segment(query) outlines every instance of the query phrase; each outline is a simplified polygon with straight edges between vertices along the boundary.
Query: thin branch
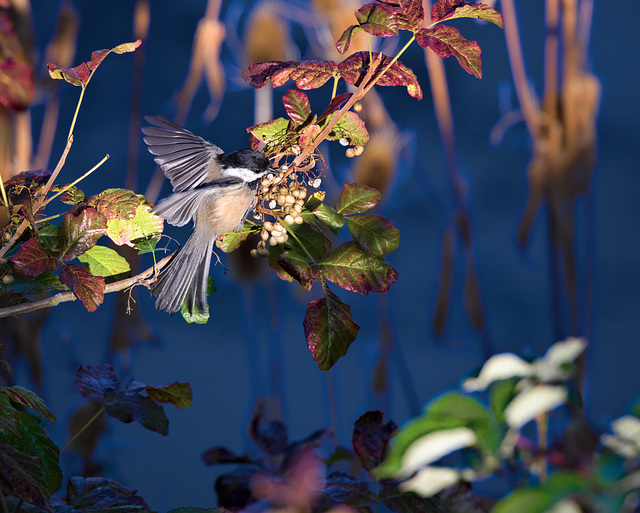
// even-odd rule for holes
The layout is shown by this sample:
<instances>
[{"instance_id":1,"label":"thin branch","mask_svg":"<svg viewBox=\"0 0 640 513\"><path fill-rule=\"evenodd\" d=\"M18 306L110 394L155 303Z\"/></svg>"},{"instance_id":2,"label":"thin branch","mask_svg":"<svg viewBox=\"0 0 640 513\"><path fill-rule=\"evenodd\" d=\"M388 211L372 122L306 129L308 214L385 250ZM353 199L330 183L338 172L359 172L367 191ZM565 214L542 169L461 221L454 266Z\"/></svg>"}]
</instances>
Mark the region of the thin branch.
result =
<instances>
[{"instance_id":1,"label":"thin branch","mask_svg":"<svg viewBox=\"0 0 640 513\"><path fill-rule=\"evenodd\" d=\"M74 292L63 292L39 301L31 302L0 309L0 318L19 315L45 308L52 307L64 302L74 301L78 299ZM137 285L144 285L149 287L150 283L145 280L167 265L173 255L169 255L153 266L149 268L137 275L114 283L106 284L104 292L105 294L124 290Z\"/></svg>"}]
</instances>

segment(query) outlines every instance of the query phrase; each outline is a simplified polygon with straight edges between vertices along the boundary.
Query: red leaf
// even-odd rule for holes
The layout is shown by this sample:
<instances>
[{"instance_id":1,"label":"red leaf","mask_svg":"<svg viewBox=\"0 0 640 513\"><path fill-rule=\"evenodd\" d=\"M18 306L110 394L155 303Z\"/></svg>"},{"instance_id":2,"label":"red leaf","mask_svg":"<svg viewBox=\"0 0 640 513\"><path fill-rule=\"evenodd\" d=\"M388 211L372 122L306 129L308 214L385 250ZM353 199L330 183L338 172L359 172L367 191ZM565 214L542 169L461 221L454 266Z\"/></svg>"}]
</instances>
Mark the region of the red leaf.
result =
<instances>
[{"instance_id":1,"label":"red leaf","mask_svg":"<svg viewBox=\"0 0 640 513\"><path fill-rule=\"evenodd\" d=\"M431 18L434 23L439 21L449 14L458 7L465 4L465 0L438 0L433 6L431 12Z\"/></svg>"},{"instance_id":2,"label":"red leaf","mask_svg":"<svg viewBox=\"0 0 640 513\"><path fill-rule=\"evenodd\" d=\"M352 93L342 93L342 94L335 96L331 101L329 105L321 115L318 119L319 124L331 114L340 110L344 104L348 102L352 95Z\"/></svg>"},{"instance_id":3,"label":"red leaf","mask_svg":"<svg viewBox=\"0 0 640 513\"><path fill-rule=\"evenodd\" d=\"M283 103L288 116L296 125L300 125L306 122L312 114L309 100L307 96L304 92L294 89L289 89L283 98Z\"/></svg>"},{"instance_id":4,"label":"red leaf","mask_svg":"<svg viewBox=\"0 0 640 513\"><path fill-rule=\"evenodd\" d=\"M52 79L63 79L73 85L84 87L89 81L93 72L106 57L109 53L113 52L119 54L135 51L141 44L141 39L134 42L121 44L111 49L105 49L92 52L91 60L72 68L67 68L50 63L46 64Z\"/></svg>"},{"instance_id":5,"label":"red leaf","mask_svg":"<svg viewBox=\"0 0 640 513\"><path fill-rule=\"evenodd\" d=\"M358 418L354 425L354 430L352 440L353 448L361 463L364 469L368 471L379 465L383 460L390 437L397 429L397 425L392 421L382 425L383 413L379 411L369 411Z\"/></svg>"},{"instance_id":6,"label":"red leaf","mask_svg":"<svg viewBox=\"0 0 640 513\"><path fill-rule=\"evenodd\" d=\"M469 41L462 37L456 28L445 25L438 25L431 29L423 28L416 35L416 40L420 46L430 48L439 56L445 58L453 55L467 72L478 78L482 78L481 65L481 49L476 41Z\"/></svg>"},{"instance_id":7,"label":"red leaf","mask_svg":"<svg viewBox=\"0 0 640 513\"><path fill-rule=\"evenodd\" d=\"M392 284L397 281L398 274L396 270L385 262L383 258L363 250L356 242L346 242L337 247L319 263L323 276L328 280L347 290L368 296L369 292L386 292Z\"/></svg>"},{"instance_id":8,"label":"red leaf","mask_svg":"<svg viewBox=\"0 0 640 513\"><path fill-rule=\"evenodd\" d=\"M329 370L337 361L341 357L345 355L349 347L356 337L360 327L352 318L350 306L342 302L326 285L324 288L326 297L310 302L307 309L303 325L308 347L318 365L321 370Z\"/></svg>"},{"instance_id":9,"label":"red leaf","mask_svg":"<svg viewBox=\"0 0 640 513\"><path fill-rule=\"evenodd\" d=\"M315 266L311 264L307 258L297 253L290 251L286 251L277 257L277 261L283 269L297 280L307 290L311 290L313 283L317 280L320 275L319 269Z\"/></svg>"},{"instance_id":10,"label":"red leaf","mask_svg":"<svg viewBox=\"0 0 640 513\"><path fill-rule=\"evenodd\" d=\"M62 266L60 277L62 283L72 287L74 292L89 312L95 311L104 299L105 282L103 277L97 277L92 275L86 268L71 264Z\"/></svg>"},{"instance_id":11,"label":"red leaf","mask_svg":"<svg viewBox=\"0 0 640 513\"><path fill-rule=\"evenodd\" d=\"M391 66L377 81L375 85L384 86L395 86L404 85L411 96L419 100L423 97L422 90L413 71L399 61L395 61ZM358 86L367 74L370 65L369 52L359 52L350 56L338 65L338 71L341 77L350 84ZM373 77L378 77L382 72L390 61L388 57L383 55L382 60ZM375 60L379 54L373 53L373 59Z\"/></svg>"},{"instance_id":12,"label":"red leaf","mask_svg":"<svg viewBox=\"0 0 640 513\"><path fill-rule=\"evenodd\" d=\"M104 191L90 198L87 202L89 206L94 207L97 211L108 219L117 218L129 220L135 217L137 207L140 205L140 200L136 194L129 190L112 188Z\"/></svg>"},{"instance_id":13,"label":"red leaf","mask_svg":"<svg viewBox=\"0 0 640 513\"><path fill-rule=\"evenodd\" d=\"M360 27L370 34L381 37L390 37L398 34L398 23L395 14L395 9L384 3L373 2L367 4L355 11L355 15Z\"/></svg>"},{"instance_id":14,"label":"red leaf","mask_svg":"<svg viewBox=\"0 0 640 513\"><path fill-rule=\"evenodd\" d=\"M33 238L23 243L19 252L11 259L13 263L15 271L21 276L28 278L34 278L48 271L53 271L59 267L60 261L49 253L40 243L37 239Z\"/></svg>"},{"instance_id":15,"label":"red leaf","mask_svg":"<svg viewBox=\"0 0 640 513\"><path fill-rule=\"evenodd\" d=\"M66 214L61 224L60 247L60 258L64 261L72 260L95 245L98 239L107 232L107 219L94 208L88 207L81 210L77 216L70 212Z\"/></svg>"},{"instance_id":16,"label":"red leaf","mask_svg":"<svg viewBox=\"0 0 640 513\"><path fill-rule=\"evenodd\" d=\"M497 11L488 5L484 4L467 4L465 5L460 5L439 19L438 21L443 21L451 19L464 18L472 18L484 20L493 23L502 29L504 26L502 15Z\"/></svg>"},{"instance_id":17,"label":"red leaf","mask_svg":"<svg viewBox=\"0 0 640 513\"><path fill-rule=\"evenodd\" d=\"M271 80L273 86L278 87L284 84L290 78L295 81L296 85L299 89L306 90L312 89L320 87L336 74L337 66L333 61L321 61L313 60L300 62L292 61L269 61L261 63L252 63L247 69L242 72L242 78L253 87L260 88L266 85L267 81Z\"/></svg>"}]
</instances>

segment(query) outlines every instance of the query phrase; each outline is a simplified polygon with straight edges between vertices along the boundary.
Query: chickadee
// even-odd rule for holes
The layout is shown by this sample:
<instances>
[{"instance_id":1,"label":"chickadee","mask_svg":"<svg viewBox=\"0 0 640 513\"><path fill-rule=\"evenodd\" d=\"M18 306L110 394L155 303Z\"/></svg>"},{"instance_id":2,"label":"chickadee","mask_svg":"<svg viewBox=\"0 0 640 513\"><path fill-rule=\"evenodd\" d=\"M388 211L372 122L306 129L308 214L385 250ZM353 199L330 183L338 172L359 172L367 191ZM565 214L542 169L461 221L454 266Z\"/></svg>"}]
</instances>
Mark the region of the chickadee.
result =
<instances>
[{"instance_id":1,"label":"chickadee","mask_svg":"<svg viewBox=\"0 0 640 513\"><path fill-rule=\"evenodd\" d=\"M168 265L162 269L152 291L152 296L157 297L155 307L173 314L179 310L184 301L189 314L193 314L195 306L199 312L207 311L206 291L214 240L230 230L239 231L256 200L257 188L261 178L272 170L267 157L261 152L248 149L227 153L215 145L163 117L146 115L145 120L155 126L142 128L145 142L155 161L172 184L174 193L157 204L153 211L172 225L183 226L193 218L194 230L187 242L174 256Z\"/></svg>"}]
</instances>

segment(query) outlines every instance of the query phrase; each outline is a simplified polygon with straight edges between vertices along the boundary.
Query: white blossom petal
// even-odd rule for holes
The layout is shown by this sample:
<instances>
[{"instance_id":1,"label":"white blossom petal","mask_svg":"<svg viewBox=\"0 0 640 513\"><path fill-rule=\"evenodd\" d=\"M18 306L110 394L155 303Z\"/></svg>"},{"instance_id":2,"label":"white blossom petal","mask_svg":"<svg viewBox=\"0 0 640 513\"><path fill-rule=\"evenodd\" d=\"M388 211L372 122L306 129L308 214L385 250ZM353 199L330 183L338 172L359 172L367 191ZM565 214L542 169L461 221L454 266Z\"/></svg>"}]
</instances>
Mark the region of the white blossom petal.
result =
<instances>
[{"instance_id":1,"label":"white blossom petal","mask_svg":"<svg viewBox=\"0 0 640 513\"><path fill-rule=\"evenodd\" d=\"M477 391L484 390L491 384L496 381L508 379L514 377L526 377L533 374L533 365L512 353L501 353L491 357L486 361L477 377L468 379L463 382L462 387L467 391Z\"/></svg>"},{"instance_id":2,"label":"white blossom petal","mask_svg":"<svg viewBox=\"0 0 640 513\"><path fill-rule=\"evenodd\" d=\"M541 414L552 410L566 402L568 397L568 393L565 386L537 385L523 391L510 401L505 410L505 418L510 427L519 429L526 424Z\"/></svg>"},{"instance_id":3,"label":"white blossom petal","mask_svg":"<svg viewBox=\"0 0 640 513\"><path fill-rule=\"evenodd\" d=\"M550 347L545 354L545 356L534 361L534 365L536 374L540 380L545 382L561 380L565 380L569 378L571 374L563 367L568 364L572 364L585 350L587 343L584 338L570 337L563 341L557 342Z\"/></svg>"},{"instance_id":4,"label":"white blossom petal","mask_svg":"<svg viewBox=\"0 0 640 513\"><path fill-rule=\"evenodd\" d=\"M610 424L614 435L604 434L601 437L602 443L610 449L620 455L626 458L635 458L640 457L640 419L634 416L626 415L617 419Z\"/></svg>"},{"instance_id":5,"label":"white blossom petal","mask_svg":"<svg viewBox=\"0 0 640 513\"><path fill-rule=\"evenodd\" d=\"M423 466L428 465L438 460L444 456L456 450L477 444L477 438L475 434L471 429L464 427L457 427L459 428L446 429L433 432L419 438L408 447L403 456L402 466L399 472L399 476L408 476Z\"/></svg>"},{"instance_id":6,"label":"white blossom petal","mask_svg":"<svg viewBox=\"0 0 640 513\"><path fill-rule=\"evenodd\" d=\"M400 483L399 488L403 491L412 491L424 497L429 497L438 493L448 487L457 483L460 477L459 471L448 467L441 467L429 466L423 468L413 477L405 481Z\"/></svg>"},{"instance_id":7,"label":"white blossom petal","mask_svg":"<svg viewBox=\"0 0 640 513\"><path fill-rule=\"evenodd\" d=\"M547 513L582 513L582 508L574 501L570 499L562 499L554 505L551 509L547 510Z\"/></svg>"}]
</instances>

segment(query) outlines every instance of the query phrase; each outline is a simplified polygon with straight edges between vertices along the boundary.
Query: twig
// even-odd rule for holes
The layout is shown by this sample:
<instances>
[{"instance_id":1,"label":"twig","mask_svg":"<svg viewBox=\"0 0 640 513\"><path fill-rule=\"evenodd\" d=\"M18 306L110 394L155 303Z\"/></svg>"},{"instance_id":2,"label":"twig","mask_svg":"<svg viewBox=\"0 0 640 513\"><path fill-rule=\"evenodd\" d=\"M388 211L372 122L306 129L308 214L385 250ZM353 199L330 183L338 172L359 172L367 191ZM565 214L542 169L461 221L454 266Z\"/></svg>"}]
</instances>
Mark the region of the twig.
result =
<instances>
[{"instance_id":1,"label":"twig","mask_svg":"<svg viewBox=\"0 0 640 513\"><path fill-rule=\"evenodd\" d=\"M74 292L63 292L39 301L31 302L0 309L0 318L23 314L45 308L52 307L64 302L74 301L78 299ZM137 275L120 281L108 284L105 287L104 294L120 291L138 285L149 285L145 280L154 274L154 270L160 270L168 263L173 255L169 255L153 266L149 268Z\"/></svg>"}]
</instances>

